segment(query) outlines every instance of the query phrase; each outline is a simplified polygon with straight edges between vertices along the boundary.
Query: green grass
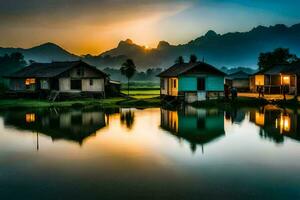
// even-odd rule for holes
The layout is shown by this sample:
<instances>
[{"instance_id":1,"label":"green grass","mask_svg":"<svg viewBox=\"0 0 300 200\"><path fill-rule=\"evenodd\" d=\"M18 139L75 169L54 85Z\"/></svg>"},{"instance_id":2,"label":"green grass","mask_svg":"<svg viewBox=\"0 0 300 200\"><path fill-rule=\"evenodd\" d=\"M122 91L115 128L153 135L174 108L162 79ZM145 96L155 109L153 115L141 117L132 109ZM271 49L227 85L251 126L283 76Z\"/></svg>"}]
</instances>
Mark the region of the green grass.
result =
<instances>
[{"instance_id":1,"label":"green grass","mask_svg":"<svg viewBox=\"0 0 300 200\"><path fill-rule=\"evenodd\" d=\"M134 82L130 82L130 90L139 90L144 89L142 90L146 90L150 89L148 90L159 89L160 87L159 82L145 81L136 81ZM127 83L122 83L121 86L122 90L127 90Z\"/></svg>"},{"instance_id":2,"label":"green grass","mask_svg":"<svg viewBox=\"0 0 300 200\"><path fill-rule=\"evenodd\" d=\"M96 106L105 108L124 107L151 107L151 106L155 107L160 105L160 100L159 98L153 99L147 98L149 99L129 99L118 97L119 98L97 99L93 99L75 100L55 102L50 102L46 100L21 99L1 99L0 102L0 109L8 109L31 108L36 108L59 107L68 107L81 108L96 107Z\"/></svg>"}]
</instances>

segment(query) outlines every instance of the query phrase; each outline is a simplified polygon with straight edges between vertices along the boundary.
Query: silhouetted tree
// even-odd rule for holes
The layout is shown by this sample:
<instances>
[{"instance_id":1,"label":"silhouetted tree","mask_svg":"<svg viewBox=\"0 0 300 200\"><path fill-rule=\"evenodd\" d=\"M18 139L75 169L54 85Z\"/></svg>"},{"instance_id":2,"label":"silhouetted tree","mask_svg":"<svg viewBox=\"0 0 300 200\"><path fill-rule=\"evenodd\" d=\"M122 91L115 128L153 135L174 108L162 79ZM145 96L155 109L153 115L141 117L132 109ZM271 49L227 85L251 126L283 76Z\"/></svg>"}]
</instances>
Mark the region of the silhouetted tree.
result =
<instances>
[{"instance_id":1,"label":"silhouetted tree","mask_svg":"<svg viewBox=\"0 0 300 200\"><path fill-rule=\"evenodd\" d=\"M16 53L9 54L11 55L5 54L4 56L0 56L0 71L1 75L6 75L21 69L21 68L25 67L27 63L26 62L24 59L24 56L20 53L16 52Z\"/></svg>"},{"instance_id":2,"label":"silhouetted tree","mask_svg":"<svg viewBox=\"0 0 300 200\"><path fill-rule=\"evenodd\" d=\"M179 56L175 61L176 64L183 64L184 63L184 59L183 56Z\"/></svg>"},{"instance_id":3,"label":"silhouetted tree","mask_svg":"<svg viewBox=\"0 0 300 200\"><path fill-rule=\"evenodd\" d=\"M127 77L128 89L128 97L129 95L129 82L130 78L132 78L136 71L136 67L133 60L131 59L127 59L126 62L123 63L121 69L120 67L121 74Z\"/></svg>"},{"instance_id":4,"label":"silhouetted tree","mask_svg":"<svg viewBox=\"0 0 300 200\"><path fill-rule=\"evenodd\" d=\"M197 61L197 56L194 54L193 53L190 57L190 61L188 62L192 63L196 63Z\"/></svg>"},{"instance_id":5,"label":"silhouetted tree","mask_svg":"<svg viewBox=\"0 0 300 200\"><path fill-rule=\"evenodd\" d=\"M288 48L277 48L272 52L260 53L258 60L258 65L260 70L265 69L271 68L275 66L276 65L285 64L289 64L294 62L298 60L297 56L295 54L291 54Z\"/></svg>"}]
</instances>

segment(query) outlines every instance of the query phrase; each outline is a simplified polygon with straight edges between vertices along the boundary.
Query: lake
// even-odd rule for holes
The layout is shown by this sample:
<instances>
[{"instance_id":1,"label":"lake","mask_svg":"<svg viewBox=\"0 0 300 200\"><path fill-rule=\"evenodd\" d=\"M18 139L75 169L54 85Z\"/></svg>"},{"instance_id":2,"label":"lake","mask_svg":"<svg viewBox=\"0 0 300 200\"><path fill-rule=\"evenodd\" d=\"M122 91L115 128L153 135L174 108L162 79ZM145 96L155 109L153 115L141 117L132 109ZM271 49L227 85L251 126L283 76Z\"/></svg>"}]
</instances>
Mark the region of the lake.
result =
<instances>
[{"instance_id":1,"label":"lake","mask_svg":"<svg viewBox=\"0 0 300 200\"><path fill-rule=\"evenodd\" d=\"M215 109L196 109L192 107L186 107L179 110L170 110L162 108L154 108L142 110L134 109L113 109L109 110L93 109L45 109L0 111L0 192L2 199L139 199L300 199L300 117L297 110L282 109L272 106L257 109L243 108L226 111Z\"/></svg>"}]
</instances>

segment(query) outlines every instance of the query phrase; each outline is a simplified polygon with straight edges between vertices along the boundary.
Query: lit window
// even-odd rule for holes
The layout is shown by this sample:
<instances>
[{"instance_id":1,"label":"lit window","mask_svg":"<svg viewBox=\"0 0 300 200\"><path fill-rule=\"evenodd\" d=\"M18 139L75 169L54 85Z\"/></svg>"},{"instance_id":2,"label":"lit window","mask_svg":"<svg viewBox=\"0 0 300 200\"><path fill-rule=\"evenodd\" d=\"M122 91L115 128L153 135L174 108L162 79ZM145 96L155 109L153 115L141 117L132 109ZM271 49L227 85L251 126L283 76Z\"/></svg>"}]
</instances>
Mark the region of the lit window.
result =
<instances>
[{"instance_id":1,"label":"lit window","mask_svg":"<svg viewBox=\"0 0 300 200\"><path fill-rule=\"evenodd\" d=\"M35 122L36 118L35 114L33 113L29 113L25 115L25 119L27 123L30 123Z\"/></svg>"},{"instance_id":2,"label":"lit window","mask_svg":"<svg viewBox=\"0 0 300 200\"><path fill-rule=\"evenodd\" d=\"M289 85L290 83L290 77L288 76L283 76L282 79L282 85Z\"/></svg>"},{"instance_id":3,"label":"lit window","mask_svg":"<svg viewBox=\"0 0 300 200\"><path fill-rule=\"evenodd\" d=\"M256 75L255 78L255 85L258 86L263 86L265 82L264 79L264 75Z\"/></svg>"},{"instance_id":4,"label":"lit window","mask_svg":"<svg viewBox=\"0 0 300 200\"><path fill-rule=\"evenodd\" d=\"M36 83L36 82L35 78L27 78L25 81L25 85L31 85Z\"/></svg>"}]
</instances>

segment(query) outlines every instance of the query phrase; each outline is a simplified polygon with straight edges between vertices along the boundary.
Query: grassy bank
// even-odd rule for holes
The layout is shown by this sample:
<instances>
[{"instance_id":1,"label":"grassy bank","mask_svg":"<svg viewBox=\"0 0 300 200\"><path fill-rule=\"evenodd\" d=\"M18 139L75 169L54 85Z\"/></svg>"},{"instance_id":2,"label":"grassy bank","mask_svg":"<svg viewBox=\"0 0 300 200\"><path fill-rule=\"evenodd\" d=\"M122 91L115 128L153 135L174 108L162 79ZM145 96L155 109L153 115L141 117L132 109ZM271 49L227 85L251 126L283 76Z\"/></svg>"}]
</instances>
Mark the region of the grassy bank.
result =
<instances>
[{"instance_id":1,"label":"grassy bank","mask_svg":"<svg viewBox=\"0 0 300 200\"><path fill-rule=\"evenodd\" d=\"M147 100L141 99L137 99L115 98L110 98L108 99L91 99L75 100L55 102L50 102L46 100L23 99L1 99L0 102L0 109L7 109L30 108L36 108L59 107L91 107L96 106L105 108L122 107L135 107L139 108L156 107L160 106L160 99L158 98L146 99Z\"/></svg>"},{"instance_id":2,"label":"grassy bank","mask_svg":"<svg viewBox=\"0 0 300 200\"><path fill-rule=\"evenodd\" d=\"M157 98L125 98L117 97L119 98L97 99L86 99L65 101L55 102L50 102L46 100L22 99L0 99L0 109L7 109L30 108L36 108L59 107L76 107L80 108L95 107L109 108L124 107L131 107L142 108L157 107L161 106L160 98L156 97ZM244 97L238 97L235 101L227 100L212 100L201 102L193 103L192 106L197 107L213 107L218 108L241 107L258 107L263 106L269 104L277 105L281 107L300 107L298 100L292 100L284 101L280 100L276 101L270 101L263 99ZM177 107L174 104L173 107ZM170 106L169 104L164 105Z\"/></svg>"}]
</instances>

